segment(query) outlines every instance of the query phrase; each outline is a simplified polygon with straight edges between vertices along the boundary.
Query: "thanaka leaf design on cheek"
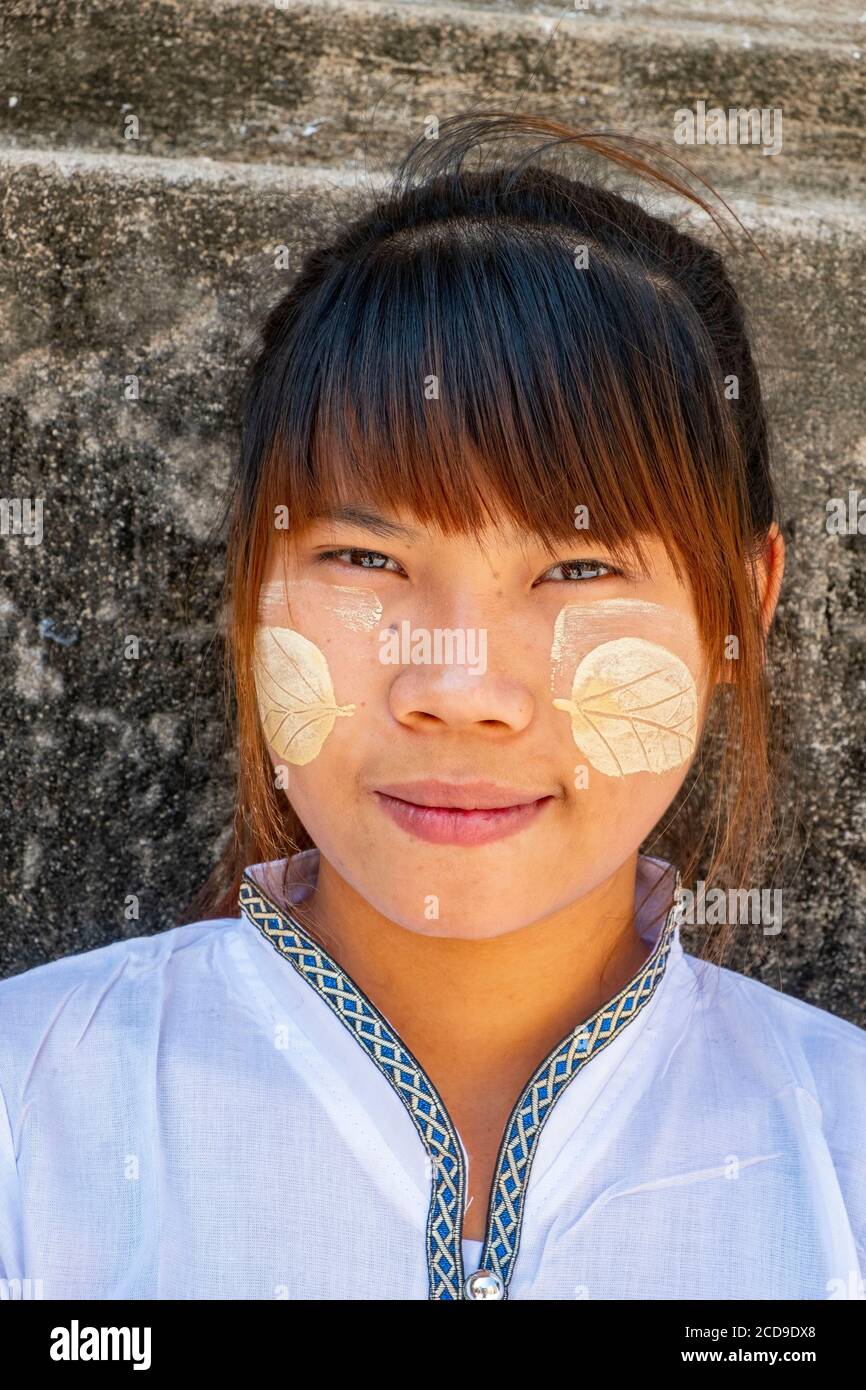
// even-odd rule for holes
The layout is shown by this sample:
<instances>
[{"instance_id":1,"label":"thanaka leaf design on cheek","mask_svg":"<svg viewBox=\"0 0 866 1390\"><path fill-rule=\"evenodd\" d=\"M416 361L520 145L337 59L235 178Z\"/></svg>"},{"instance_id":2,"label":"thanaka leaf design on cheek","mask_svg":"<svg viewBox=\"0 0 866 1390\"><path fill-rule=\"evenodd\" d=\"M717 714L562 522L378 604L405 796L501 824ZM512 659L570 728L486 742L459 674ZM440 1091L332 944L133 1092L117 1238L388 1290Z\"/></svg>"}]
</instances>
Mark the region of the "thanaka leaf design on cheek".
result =
<instances>
[{"instance_id":1,"label":"thanaka leaf design on cheek","mask_svg":"<svg viewBox=\"0 0 866 1390\"><path fill-rule=\"evenodd\" d=\"M683 764L694 751L697 729L697 691L689 668L668 649L646 640L628 637L600 644L585 656L575 671L571 699L554 699L553 706L571 714L573 740L594 768L610 776L618 777L637 772L663 773Z\"/></svg>"},{"instance_id":2,"label":"thanaka leaf design on cheek","mask_svg":"<svg viewBox=\"0 0 866 1390\"><path fill-rule=\"evenodd\" d=\"M265 736L280 757L295 765L305 765L317 756L339 717L353 715L356 705L337 705L329 669L325 656L315 644L293 629L277 627L259 626L256 633L254 669L258 706Z\"/></svg>"}]
</instances>

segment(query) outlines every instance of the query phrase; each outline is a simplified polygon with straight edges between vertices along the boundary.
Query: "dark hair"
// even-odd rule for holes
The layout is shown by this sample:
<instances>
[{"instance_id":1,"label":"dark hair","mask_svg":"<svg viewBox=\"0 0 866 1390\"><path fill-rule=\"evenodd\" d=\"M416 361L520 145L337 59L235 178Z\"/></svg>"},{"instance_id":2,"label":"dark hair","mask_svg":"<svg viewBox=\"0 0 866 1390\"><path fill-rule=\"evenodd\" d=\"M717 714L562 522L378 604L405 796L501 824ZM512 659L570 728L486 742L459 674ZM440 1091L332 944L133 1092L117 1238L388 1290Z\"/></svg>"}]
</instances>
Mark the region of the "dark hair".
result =
<instances>
[{"instance_id":1,"label":"dark hair","mask_svg":"<svg viewBox=\"0 0 866 1390\"><path fill-rule=\"evenodd\" d=\"M363 499L409 509L422 521L468 534L505 516L553 545L573 533L573 504L587 505L593 534L617 556L644 563L641 535L661 538L677 575L690 583L712 680L725 670L729 679L716 689L701 749L670 816L686 886L698 868L734 887L747 885L764 860L774 827L764 643L754 568L776 514L764 407L741 304L717 250L607 184L616 170L690 200L727 232L711 205L665 165L666 152L636 137L578 130L545 117L492 112L455 115L410 148L387 192L342 228L334 239L309 251L294 281L265 316L243 403L241 452L231 500L227 587L230 676L238 702L239 778L234 836L193 911L233 914L243 866L310 846L310 841L283 794L275 789L253 694L252 653L258 596L276 506L287 506L292 530L336 504ZM528 154L483 160L483 145L537 137ZM565 167L566 156L608 161L595 175ZM715 805L707 804L704 754L713 746ZM419 385L430 374L444 386L433 411ZM739 643L738 660L726 662L724 642L732 634ZM708 953L721 960L728 940L724 931ZM680 815L688 799L700 812ZM472 153L480 167L463 168Z\"/></svg>"}]
</instances>

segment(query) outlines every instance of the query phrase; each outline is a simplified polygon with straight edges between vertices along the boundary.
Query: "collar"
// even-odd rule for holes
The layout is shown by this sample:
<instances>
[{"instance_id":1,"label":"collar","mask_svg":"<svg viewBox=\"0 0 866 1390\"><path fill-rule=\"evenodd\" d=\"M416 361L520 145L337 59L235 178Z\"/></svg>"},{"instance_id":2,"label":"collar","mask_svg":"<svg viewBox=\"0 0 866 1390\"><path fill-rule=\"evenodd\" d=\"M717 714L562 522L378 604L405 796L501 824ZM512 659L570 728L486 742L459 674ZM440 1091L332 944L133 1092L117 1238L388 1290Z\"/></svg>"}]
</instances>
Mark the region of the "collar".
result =
<instances>
[{"instance_id":1,"label":"collar","mask_svg":"<svg viewBox=\"0 0 866 1390\"><path fill-rule=\"evenodd\" d=\"M616 1038L654 997L671 957L681 955L679 894L680 872L664 860L641 854L638 859L636 893L638 934L653 948L641 967L620 991L564 1037L538 1067L516 1101L503 1132L491 1194L487 1226L479 1267L464 1283L461 1243L467 1155L450 1117L431 1080L394 1029L350 976L297 921L290 907L312 895L318 876L320 852L316 847L283 859L246 867L238 894L241 912L321 997L369 1056L402 1101L427 1151L433 1176L427 1226L427 1256L430 1299L445 1300L484 1297L505 1298L519 1243L525 1194L539 1135L557 1099L575 1075Z\"/></svg>"}]
</instances>

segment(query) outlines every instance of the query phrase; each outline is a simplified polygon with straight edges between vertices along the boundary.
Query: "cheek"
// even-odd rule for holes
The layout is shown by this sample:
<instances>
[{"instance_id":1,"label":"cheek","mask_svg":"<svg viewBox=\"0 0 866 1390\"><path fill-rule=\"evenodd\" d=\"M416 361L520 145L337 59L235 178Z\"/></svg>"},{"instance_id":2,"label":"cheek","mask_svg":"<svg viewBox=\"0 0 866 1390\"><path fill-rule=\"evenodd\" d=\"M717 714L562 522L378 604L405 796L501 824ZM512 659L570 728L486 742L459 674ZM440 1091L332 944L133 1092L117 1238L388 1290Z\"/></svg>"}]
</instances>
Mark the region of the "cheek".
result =
<instances>
[{"instance_id":1,"label":"cheek","mask_svg":"<svg viewBox=\"0 0 866 1390\"><path fill-rule=\"evenodd\" d=\"M327 626L335 632L362 633L374 631L382 620L382 602L374 591L357 586L333 584L311 579L271 579L262 584L259 594L259 622L268 625L295 627L294 614L303 614L305 628L311 616L316 632Z\"/></svg>"},{"instance_id":2,"label":"cheek","mask_svg":"<svg viewBox=\"0 0 866 1390\"><path fill-rule=\"evenodd\" d=\"M264 734L277 759L296 766L305 766L318 756L338 721L354 716L357 705L338 700L329 663L324 651L314 642L292 628L260 625L255 633L254 674L257 701Z\"/></svg>"},{"instance_id":3,"label":"cheek","mask_svg":"<svg viewBox=\"0 0 866 1390\"><path fill-rule=\"evenodd\" d=\"M375 634L381 619L382 603L371 589L308 579L270 578L260 587L254 673L258 709L274 766L307 767L336 745L346 753L346 729L351 728L350 745L355 735L356 724L342 724L367 706L375 667Z\"/></svg>"},{"instance_id":4,"label":"cheek","mask_svg":"<svg viewBox=\"0 0 866 1390\"><path fill-rule=\"evenodd\" d=\"M597 644L580 661L574 671L570 695L553 698L553 706L569 717L573 740L591 768L608 778L621 779L642 773L660 775L686 769L695 749L698 732L698 693L690 668L675 653L660 644L633 636Z\"/></svg>"},{"instance_id":5,"label":"cheek","mask_svg":"<svg viewBox=\"0 0 866 1390\"><path fill-rule=\"evenodd\" d=\"M688 765L662 774L639 772L618 777L610 777L592 767L586 757L577 750L577 760L574 765L574 787L570 794L572 844L579 846L582 862L602 862L612 855L621 859L629 850L639 846L656 826L663 822L686 777Z\"/></svg>"}]
</instances>

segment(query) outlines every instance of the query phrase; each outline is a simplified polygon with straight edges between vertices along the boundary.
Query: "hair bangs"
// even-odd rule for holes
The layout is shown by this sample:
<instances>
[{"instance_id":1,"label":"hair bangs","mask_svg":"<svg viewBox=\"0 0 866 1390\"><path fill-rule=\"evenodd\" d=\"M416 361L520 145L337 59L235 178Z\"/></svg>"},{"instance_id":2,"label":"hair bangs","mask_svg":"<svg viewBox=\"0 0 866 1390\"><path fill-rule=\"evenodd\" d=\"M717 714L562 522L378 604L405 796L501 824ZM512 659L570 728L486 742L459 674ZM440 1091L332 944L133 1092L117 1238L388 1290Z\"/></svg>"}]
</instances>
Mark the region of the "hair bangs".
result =
<instances>
[{"instance_id":1,"label":"hair bangs","mask_svg":"<svg viewBox=\"0 0 866 1390\"><path fill-rule=\"evenodd\" d=\"M508 219L468 219L407 229L385 240L358 265L340 261L293 337L304 349L289 356L283 376L279 428L275 429L261 496L269 508L285 504L293 531L341 506L362 503L405 512L448 534L510 525L554 548L583 531L619 561L645 566L641 535L661 538L678 573L684 537L693 536L704 552L708 537L695 535L695 515L710 525L701 470L730 477L732 443L721 401L716 357L691 308L673 284L593 244L583 250L560 229Z\"/></svg>"}]
</instances>

